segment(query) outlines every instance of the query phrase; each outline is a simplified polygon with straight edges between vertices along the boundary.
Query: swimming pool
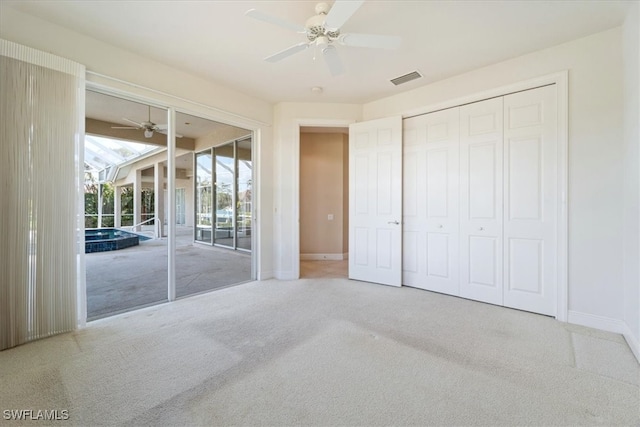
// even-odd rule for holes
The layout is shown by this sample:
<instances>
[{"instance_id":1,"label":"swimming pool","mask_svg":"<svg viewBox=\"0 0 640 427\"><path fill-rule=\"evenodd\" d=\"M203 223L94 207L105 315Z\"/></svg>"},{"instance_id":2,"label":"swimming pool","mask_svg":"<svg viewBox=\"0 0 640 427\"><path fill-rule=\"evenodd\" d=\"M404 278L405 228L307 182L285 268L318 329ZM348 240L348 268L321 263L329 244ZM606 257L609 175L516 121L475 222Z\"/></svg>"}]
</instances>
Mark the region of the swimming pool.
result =
<instances>
[{"instance_id":1,"label":"swimming pool","mask_svg":"<svg viewBox=\"0 0 640 427\"><path fill-rule=\"evenodd\" d=\"M102 228L98 229L85 229L85 253L89 253L98 252L118 250L138 245L140 240L145 240L147 239L136 234L113 228Z\"/></svg>"}]
</instances>

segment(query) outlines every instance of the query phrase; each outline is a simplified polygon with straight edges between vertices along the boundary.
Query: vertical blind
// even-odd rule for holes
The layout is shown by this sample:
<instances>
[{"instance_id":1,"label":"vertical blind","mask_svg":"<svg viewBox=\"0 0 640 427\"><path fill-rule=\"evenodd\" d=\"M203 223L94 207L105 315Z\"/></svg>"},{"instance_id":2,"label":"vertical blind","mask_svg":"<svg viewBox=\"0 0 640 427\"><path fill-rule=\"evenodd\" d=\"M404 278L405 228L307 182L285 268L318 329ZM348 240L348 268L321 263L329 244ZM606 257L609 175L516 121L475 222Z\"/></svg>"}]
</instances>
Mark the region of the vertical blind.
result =
<instances>
[{"instance_id":1,"label":"vertical blind","mask_svg":"<svg viewBox=\"0 0 640 427\"><path fill-rule=\"evenodd\" d=\"M0 351L36 339L72 330L77 326L77 309L79 254L84 252L79 215L80 205L78 196L83 157L81 149L84 113L84 66L62 58L4 40L0 40L0 286Z\"/></svg>"}]
</instances>

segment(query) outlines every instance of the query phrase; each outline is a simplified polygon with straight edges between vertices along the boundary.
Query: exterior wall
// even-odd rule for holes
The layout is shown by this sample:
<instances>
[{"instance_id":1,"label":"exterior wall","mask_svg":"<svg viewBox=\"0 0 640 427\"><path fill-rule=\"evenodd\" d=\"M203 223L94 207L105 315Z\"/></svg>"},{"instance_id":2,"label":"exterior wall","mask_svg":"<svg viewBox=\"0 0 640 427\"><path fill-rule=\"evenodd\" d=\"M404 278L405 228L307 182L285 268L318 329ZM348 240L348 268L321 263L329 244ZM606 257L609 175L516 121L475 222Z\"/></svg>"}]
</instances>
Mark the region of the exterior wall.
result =
<instances>
[{"instance_id":1,"label":"exterior wall","mask_svg":"<svg viewBox=\"0 0 640 427\"><path fill-rule=\"evenodd\" d=\"M187 202L190 200L193 200L194 192L193 179L191 178L189 179L176 179L176 190L184 187L185 193L185 198L187 201L185 205L185 226L190 227L194 227L194 204Z\"/></svg>"},{"instance_id":2,"label":"exterior wall","mask_svg":"<svg viewBox=\"0 0 640 427\"><path fill-rule=\"evenodd\" d=\"M569 186L568 202L569 227L568 255L569 317L580 323L587 318L605 321L623 319L622 253L623 228L622 223L623 144L622 125L623 108L622 95L622 33L620 27L480 69L394 96L365 104L363 108L364 119L371 119L409 112L425 106L433 105L490 89L569 69Z\"/></svg>"},{"instance_id":3,"label":"exterior wall","mask_svg":"<svg viewBox=\"0 0 640 427\"><path fill-rule=\"evenodd\" d=\"M150 156L132 164L126 176L114 182L114 185L121 186L132 186L135 181L137 171L151 168L152 170L157 162L161 162L165 170L164 175L165 177L163 187L166 191L167 187L166 158L166 150L151 156ZM193 178L176 176L175 185L176 189L185 188L185 197L187 201L193 200L194 189ZM141 188L155 190L154 177L153 170L143 173L141 179ZM187 202L185 209L185 226L193 226L194 220L194 208L193 203ZM178 149L175 154L178 156L189 152ZM166 201L163 196L163 206ZM166 212L165 214L165 222L166 220Z\"/></svg>"},{"instance_id":4,"label":"exterior wall","mask_svg":"<svg viewBox=\"0 0 640 427\"><path fill-rule=\"evenodd\" d=\"M196 139L195 147L196 147L195 151L197 152L239 139L252 134L250 130L234 127L225 127L211 134Z\"/></svg>"}]
</instances>

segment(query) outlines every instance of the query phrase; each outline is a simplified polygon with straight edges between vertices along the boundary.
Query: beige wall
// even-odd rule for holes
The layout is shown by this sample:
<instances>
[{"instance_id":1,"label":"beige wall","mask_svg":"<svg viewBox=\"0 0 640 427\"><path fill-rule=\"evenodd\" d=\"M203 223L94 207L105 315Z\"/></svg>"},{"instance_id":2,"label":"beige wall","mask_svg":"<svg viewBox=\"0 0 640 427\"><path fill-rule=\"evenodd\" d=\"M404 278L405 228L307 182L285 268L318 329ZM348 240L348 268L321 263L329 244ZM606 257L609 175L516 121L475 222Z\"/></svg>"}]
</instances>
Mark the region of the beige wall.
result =
<instances>
[{"instance_id":1,"label":"beige wall","mask_svg":"<svg viewBox=\"0 0 640 427\"><path fill-rule=\"evenodd\" d=\"M344 169L345 135L338 133L301 133L300 139L300 255L327 255L340 256L347 251L345 231L345 183L349 178ZM333 220L328 220L328 215L333 215Z\"/></svg>"},{"instance_id":2,"label":"beige wall","mask_svg":"<svg viewBox=\"0 0 640 427\"><path fill-rule=\"evenodd\" d=\"M346 133L342 135L343 141L343 219L343 253L346 257L348 255L349 247L349 137Z\"/></svg>"}]
</instances>

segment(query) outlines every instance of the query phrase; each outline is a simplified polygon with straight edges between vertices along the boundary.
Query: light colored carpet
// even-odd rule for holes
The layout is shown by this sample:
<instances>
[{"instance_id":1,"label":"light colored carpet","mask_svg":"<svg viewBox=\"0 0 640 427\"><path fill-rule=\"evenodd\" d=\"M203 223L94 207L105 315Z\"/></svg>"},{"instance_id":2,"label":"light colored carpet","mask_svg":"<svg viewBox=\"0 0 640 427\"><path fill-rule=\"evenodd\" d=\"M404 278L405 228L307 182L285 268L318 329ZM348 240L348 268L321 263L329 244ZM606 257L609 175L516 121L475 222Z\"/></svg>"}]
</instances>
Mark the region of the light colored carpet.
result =
<instances>
[{"instance_id":1,"label":"light colored carpet","mask_svg":"<svg viewBox=\"0 0 640 427\"><path fill-rule=\"evenodd\" d=\"M58 425L143 425L158 426L217 425L640 425L639 367L621 336L565 324L546 317L408 288L393 288L348 280L319 278L285 282L277 281L252 282L90 323L86 329L0 352L0 409L67 409L71 419L50 423ZM0 420L7 425L21 425L12 421Z\"/></svg>"}]
</instances>

